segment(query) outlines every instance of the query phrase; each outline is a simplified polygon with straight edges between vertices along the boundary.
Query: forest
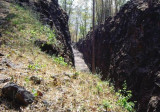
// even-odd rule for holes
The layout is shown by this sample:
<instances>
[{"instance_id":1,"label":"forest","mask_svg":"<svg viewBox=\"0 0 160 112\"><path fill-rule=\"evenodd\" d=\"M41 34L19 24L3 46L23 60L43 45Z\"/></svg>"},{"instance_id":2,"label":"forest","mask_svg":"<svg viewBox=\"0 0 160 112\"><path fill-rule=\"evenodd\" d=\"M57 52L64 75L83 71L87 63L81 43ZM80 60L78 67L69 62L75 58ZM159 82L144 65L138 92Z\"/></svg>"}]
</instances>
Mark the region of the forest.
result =
<instances>
[{"instance_id":1,"label":"forest","mask_svg":"<svg viewBox=\"0 0 160 112\"><path fill-rule=\"evenodd\" d=\"M81 38L86 38L84 37L88 34L86 33L91 30L93 25L93 0L59 0L59 3L62 7L67 13L69 17L69 26L71 34L72 39L75 43L76 42ZM115 14L119 11L121 6L125 4L128 0L95 0L95 25L99 25L105 21L105 19L109 17L110 16L115 16Z\"/></svg>"},{"instance_id":2,"label":"forest","mask_svg":"<svg viewBox=\"0 0 160 112\"><path fill-rule=\"evenodd\" d=\"M160 0L0 0L0 112L82 112L160 112Z\"/></svg>"}]
</instances>

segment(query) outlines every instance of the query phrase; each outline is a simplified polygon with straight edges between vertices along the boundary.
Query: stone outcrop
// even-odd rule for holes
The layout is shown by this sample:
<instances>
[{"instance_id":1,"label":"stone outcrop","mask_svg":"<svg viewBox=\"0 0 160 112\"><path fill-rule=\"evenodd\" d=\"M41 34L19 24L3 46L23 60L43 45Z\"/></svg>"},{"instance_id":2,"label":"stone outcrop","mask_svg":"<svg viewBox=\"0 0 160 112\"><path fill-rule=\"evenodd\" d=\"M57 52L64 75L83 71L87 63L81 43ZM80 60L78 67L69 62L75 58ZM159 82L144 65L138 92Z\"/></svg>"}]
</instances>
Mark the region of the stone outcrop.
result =
<instances>
[{"instance_id":1,"label":"stone outcrop","mask_svg":"<svg viewBox=\"0 0 160 112\"><path fill-rule=\"evenodd\" d=\"M62 48L60 51L56 51L58 52L60 56L64 57L65 61L71 64L72 65L74 65L74 61L72 49L70 45L71 41L69 29L68 24L68 19L69 19L65 11L62 9L60 7L57 0L10 0L13 1L17 1L15 2L21 5L21 6L28 7L32 8L35 13L37 13L37 11L40 15L40 20L43 24L48 25L53 29L55 30L56 34L56 39L61 42L58 44L61 44Z\"/></svg>"},{"instance_id":2,"label":"stone outcrop","mask_svg":"<svg viewBox=\"0 0 160 112\"><path fill-rule=\"evenodd\" d=\"M103 79L107 78L111 78L114 83L116 88L120 88L124 81L126 80L128 85L128 89L132 90L133 94L133 99L131 100L136 100L137 102L136 106L137 112L154 112L152 111L159 112L160 110L160 97L159 93L160 87L160 81L159 83L160 77L160 4L154 4L149 7L147 3L141 0L131 0L124 5L121 9L119 13L113 18L109 17L104 23L96 27L95 36L95 40L96 66L98 70L102 71ZM91 70L92 42L92 38L94 32L90 31L87 36L84 40L80 40L77 44L78 49L83 53L86 62Z\"/></svg>"}]
</instances>

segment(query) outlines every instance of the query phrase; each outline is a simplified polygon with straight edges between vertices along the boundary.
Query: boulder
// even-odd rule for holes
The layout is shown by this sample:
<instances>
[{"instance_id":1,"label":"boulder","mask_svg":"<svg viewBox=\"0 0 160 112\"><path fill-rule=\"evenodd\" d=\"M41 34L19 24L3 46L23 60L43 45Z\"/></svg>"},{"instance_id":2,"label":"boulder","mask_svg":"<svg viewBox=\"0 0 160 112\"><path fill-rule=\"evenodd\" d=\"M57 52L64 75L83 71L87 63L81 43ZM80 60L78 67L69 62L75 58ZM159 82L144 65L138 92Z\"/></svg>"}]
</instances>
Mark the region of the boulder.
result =
<instances>
[{"instance_id":1,"label":"boulder","mask_svg":"<svg viewBox=\"0 0 160 112\"><path fill-rule=\"evenodd\" d=\"M33 103L34 99L34 96L28 91L22 87L17 85L18 84L16 84L12 82L7 84L2 88L2 96L7 99L15 102L19 105L22 106L26 106L32 103Z\"/></svg>"}]
</instances>

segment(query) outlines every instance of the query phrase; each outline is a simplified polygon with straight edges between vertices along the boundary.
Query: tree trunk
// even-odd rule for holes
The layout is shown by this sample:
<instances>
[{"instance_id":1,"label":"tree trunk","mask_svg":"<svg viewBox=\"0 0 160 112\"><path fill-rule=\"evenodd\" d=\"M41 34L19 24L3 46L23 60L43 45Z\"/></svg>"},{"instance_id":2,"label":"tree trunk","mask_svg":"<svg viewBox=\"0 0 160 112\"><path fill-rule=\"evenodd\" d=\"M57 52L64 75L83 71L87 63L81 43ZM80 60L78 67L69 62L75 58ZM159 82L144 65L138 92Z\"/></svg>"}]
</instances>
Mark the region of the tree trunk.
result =
<instances>
[{"instance_id":1,"label":"tree trunk","mask_svg":"<svg viewBox=\"0 0 160 112\"><path fill-rule=\"evenodd\" d=\"M117 0L115 0L115 16L117 14L118 10L118 5Z\"/></svg>"},{"instance_id":2,"label":"tree trunk","mask_svg":"<svg viewBox=\"0 0 160 112\"><path fill-rule=\"evenodd\" d=\"M64 8L67 13L67 0L65 0L65 4Z\"/></svg>"},{"instance_id":3,"label":"tree trunk","mask_svg":"<svg viewBox=\"0 0 160 112\"><path fill-rule=\"evenodd\" d=\"M101 17L101 22L105 21L104 20L104 4L103 0L102 1L102 10L101 14L102 12Z\"/></svg>"},{"instance_id":4,"label":"tree trunk","mask_svg":"<svg viewBox=\"0 0 160 112\"><path fill-rule=\"evenodd\" d=\"M95 30L95 0L93 0L93 33L92 46L92 73L94 74L96 72L95 67L95 34L94 36Z\"/></svg>"},{"instance_id":5,"label":"tree trunk","mask_svg":"<svg viewBox=\"0 0 160 112\"><path fill-rule=\"evenodd\" d=\"M78 22L78 18L76 18L76 42L78 42L78 29L79 25Z\"/></svg>"}]
</instances>

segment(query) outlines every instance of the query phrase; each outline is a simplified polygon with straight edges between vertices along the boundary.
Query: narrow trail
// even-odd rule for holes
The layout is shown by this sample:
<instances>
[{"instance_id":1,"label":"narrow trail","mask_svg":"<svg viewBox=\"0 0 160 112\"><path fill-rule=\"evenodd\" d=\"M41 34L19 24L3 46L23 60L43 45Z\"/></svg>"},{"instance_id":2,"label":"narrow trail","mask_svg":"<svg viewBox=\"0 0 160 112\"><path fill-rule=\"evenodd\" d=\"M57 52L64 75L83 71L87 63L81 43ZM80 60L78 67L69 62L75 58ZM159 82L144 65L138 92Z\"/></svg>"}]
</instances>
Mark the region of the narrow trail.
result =
<instances>
[{"instance_id":1,"label":"narrow trail","mask_svg":"<svg viewBox=\"0 0 160 112\"><path fill-rule=\"evenodd\" d=\"M75 63L75 67L77 71L86 72L90 72L89 68L88 67L83 58L83 54L79 52L76 48L75 49L72 44L72 47L72 48L74 56Z\"/></svg>"}]
</instances>

